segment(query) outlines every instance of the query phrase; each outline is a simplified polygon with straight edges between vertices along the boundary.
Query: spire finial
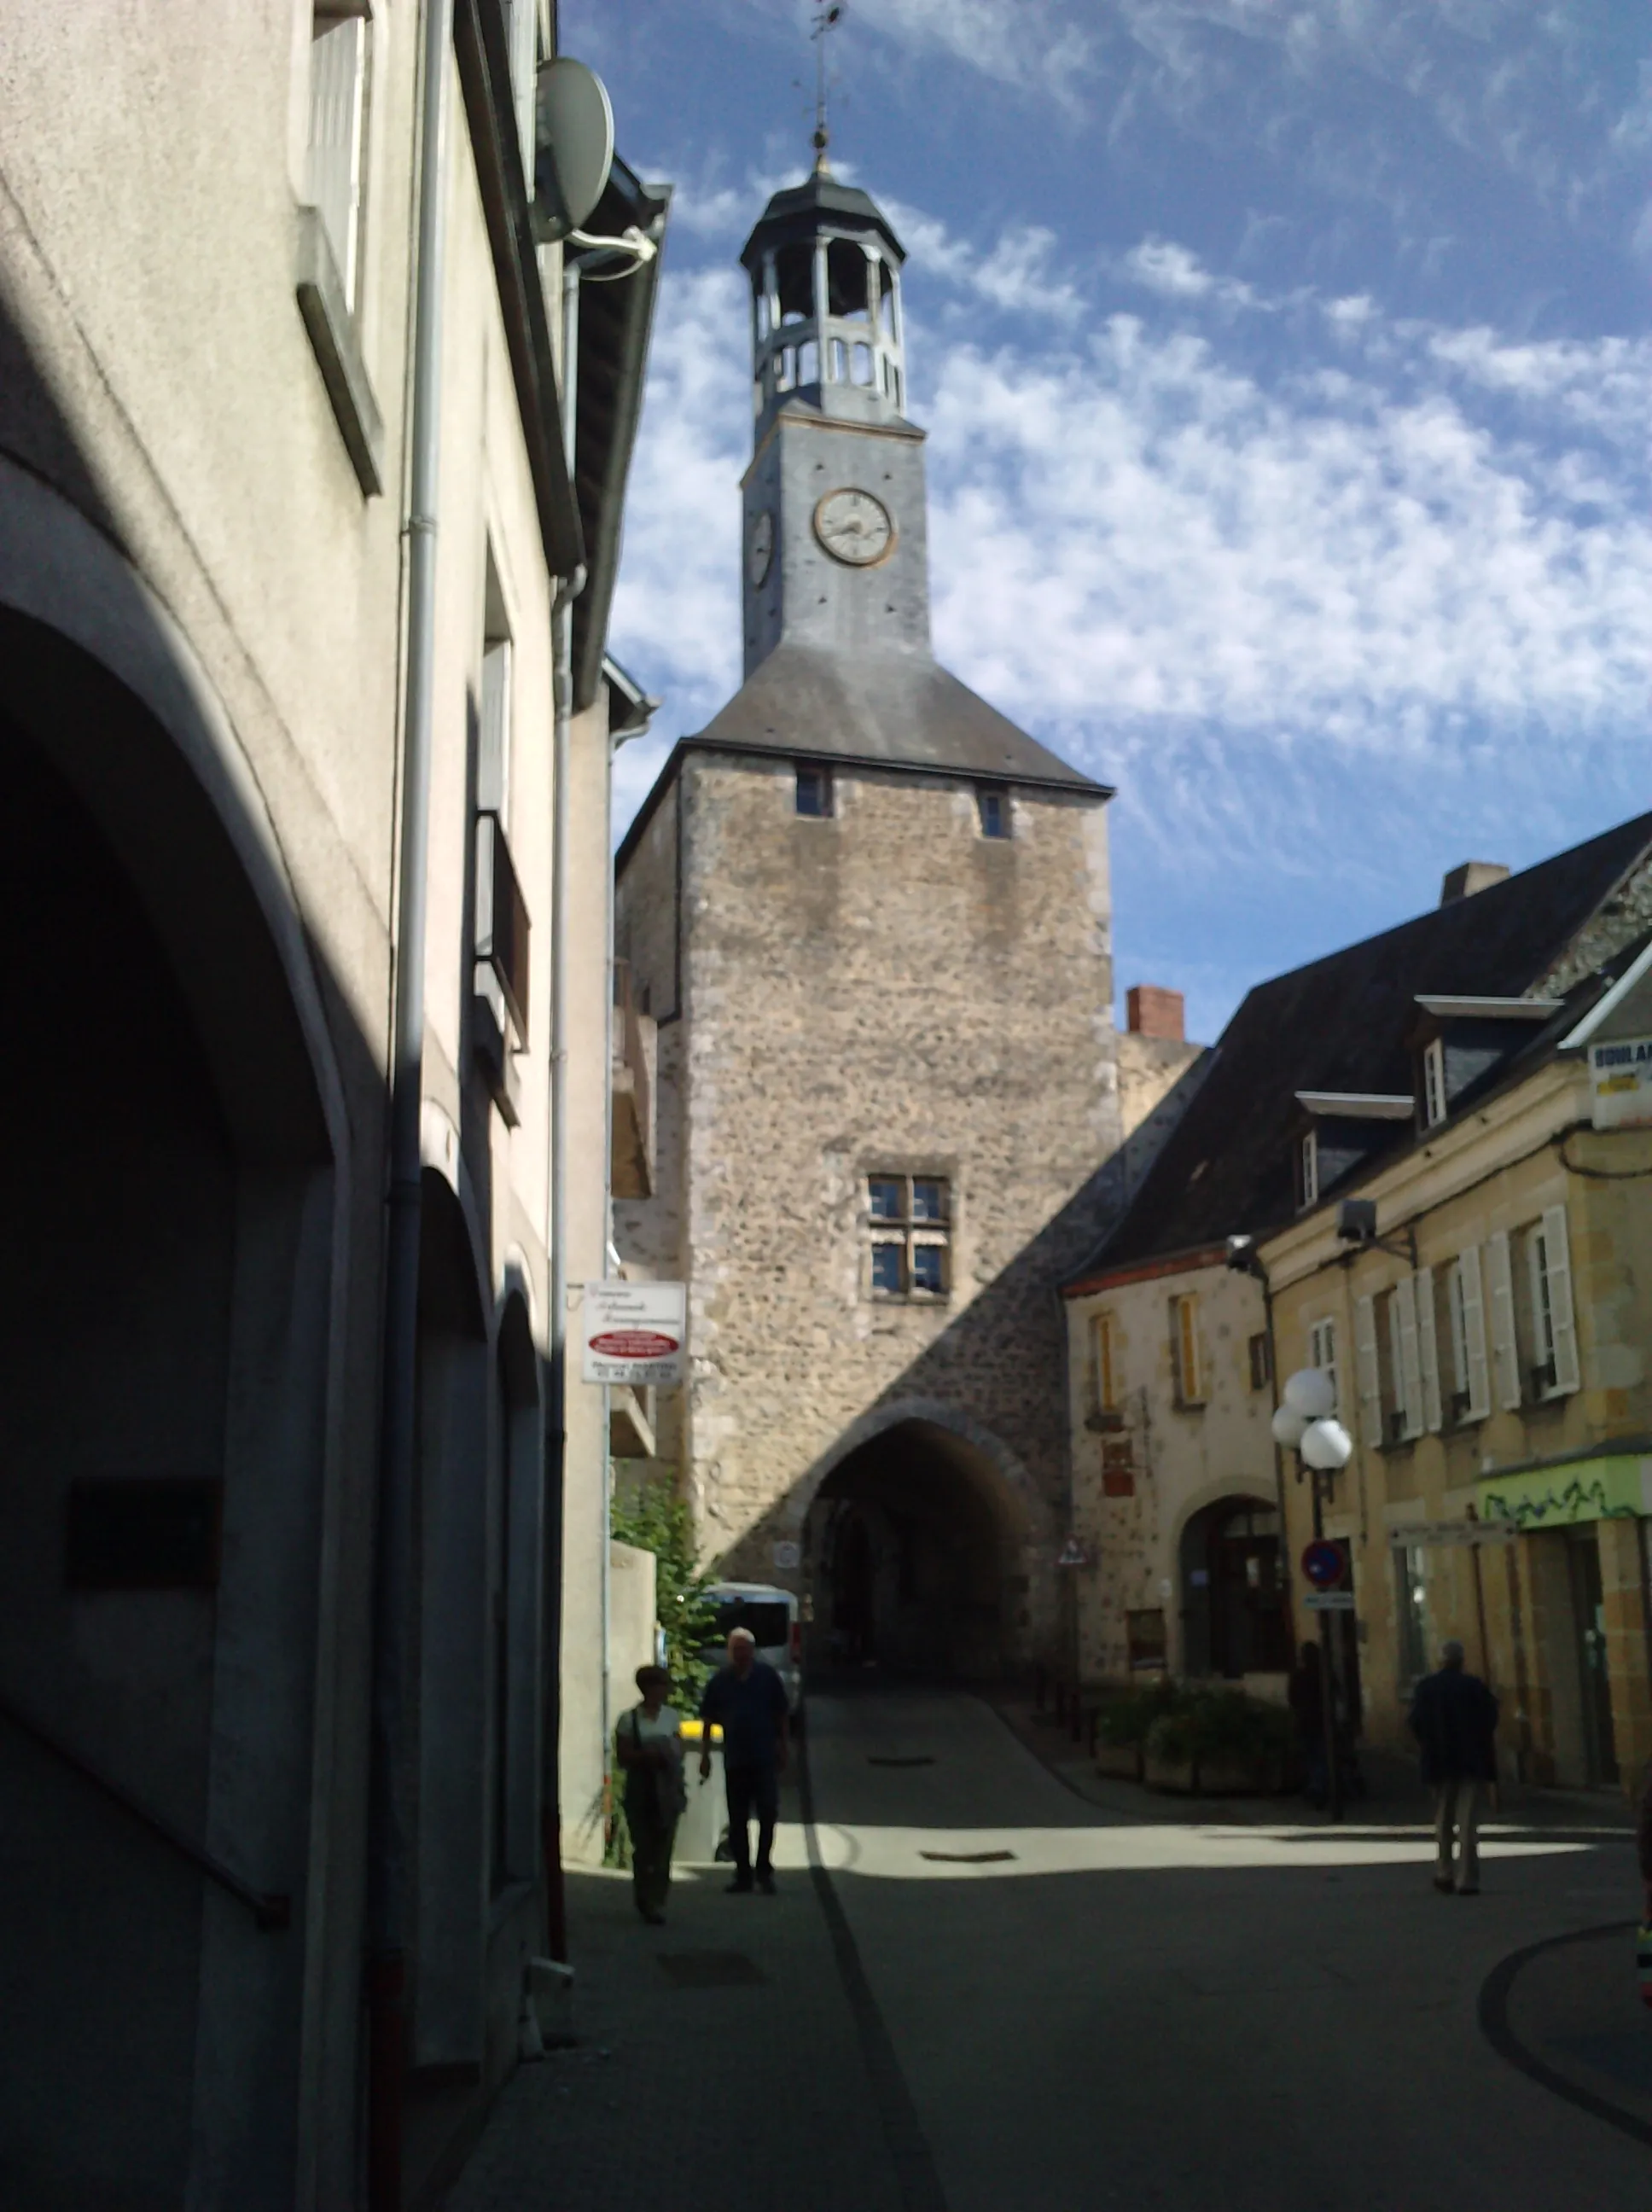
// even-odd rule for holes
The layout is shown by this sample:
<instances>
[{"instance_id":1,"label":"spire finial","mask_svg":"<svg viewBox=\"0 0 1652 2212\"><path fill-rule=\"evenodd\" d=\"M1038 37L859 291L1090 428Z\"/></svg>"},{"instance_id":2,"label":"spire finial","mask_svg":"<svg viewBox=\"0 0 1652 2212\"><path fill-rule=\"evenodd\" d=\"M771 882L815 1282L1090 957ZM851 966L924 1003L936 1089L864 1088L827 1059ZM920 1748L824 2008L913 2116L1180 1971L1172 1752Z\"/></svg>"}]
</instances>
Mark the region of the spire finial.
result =
<instances>
[{"instance_id":1,"label":"spire finial","mask_svg":"<svg viewBox=\"0 0 1652 2212\"><path fill-rule=\"evenodd\" d=\"M814 174L830 177L827 155L829 137L828 116L827 35L840 21L844 11L843 0L823 0L815 9L811 35L817 52L817 94L816 120L812 140L815 151Z\"/></svg>"}]
</instances>

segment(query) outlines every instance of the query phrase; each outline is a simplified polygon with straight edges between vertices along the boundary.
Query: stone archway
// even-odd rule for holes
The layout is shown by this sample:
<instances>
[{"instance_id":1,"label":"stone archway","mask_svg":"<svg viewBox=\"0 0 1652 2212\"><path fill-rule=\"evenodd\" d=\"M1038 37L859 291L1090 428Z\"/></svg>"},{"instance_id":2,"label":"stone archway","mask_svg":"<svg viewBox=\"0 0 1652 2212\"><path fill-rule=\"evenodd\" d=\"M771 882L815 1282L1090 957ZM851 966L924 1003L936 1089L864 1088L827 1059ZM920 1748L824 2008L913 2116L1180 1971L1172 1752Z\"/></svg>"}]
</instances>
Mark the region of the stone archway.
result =
<instances>
[{"instance_id":1,"label":"stone archway","mask_svg":"<svg viewBox=\"0 0 1652 2212\"><path fill-rule=\"evenodd\" d=\"M978 1680L999 1678L1027 1657L1037 1622L1036 1577L1050 1551L1041 1515L1014 1463L957 1416L947 1421L926 1412L895 1413L834 1454L808 1504L804 1520L804 1570L811 1613L805 1653L811 1669L826 1674L874 1668L912 1675Z\"/></svg>"},{"instance_id":2,"label":"stone archway","mask_svg":"<svg viewBox=\"0 0 1652 2212\"><path fill-rule=\"evenodd\" d=\"M90 532L74 606L49 620L54 544L35 543L27 613L7 603L18 576L18 511L0 514L0 1020L10 1047L0 1115L7 1173L0 1189L0 1431L8 1437L7 1481L0 1488L0 1692L40 1733L0 1727L0 1785L11 1826L0 1927L5 1976L0 2159L9 2182L65 2203L180 2203L191 2173L232 2161L274 2175L295 2166L307 1958L300 1929L321 1905L313 1811L318 1697L334 1697L321 1578L331 1515L337 1510L338 1363L349 1247L342 1169L349 1158L338 1075L301 933L258 807L249 814L231 740L196 672L173 667L167 720L116 670L146 659L157 682L167 644L120 557ZM260 1889L291 1894L295 1932L276 1938L76 1772L76 1756ZM90 2111L77 2086L86 2050L119 2046L125 2057ZM52 497L35 484L26 501L37 520ZM62 516L58 544L88 526Z\"/></svg>"}]
</instances>

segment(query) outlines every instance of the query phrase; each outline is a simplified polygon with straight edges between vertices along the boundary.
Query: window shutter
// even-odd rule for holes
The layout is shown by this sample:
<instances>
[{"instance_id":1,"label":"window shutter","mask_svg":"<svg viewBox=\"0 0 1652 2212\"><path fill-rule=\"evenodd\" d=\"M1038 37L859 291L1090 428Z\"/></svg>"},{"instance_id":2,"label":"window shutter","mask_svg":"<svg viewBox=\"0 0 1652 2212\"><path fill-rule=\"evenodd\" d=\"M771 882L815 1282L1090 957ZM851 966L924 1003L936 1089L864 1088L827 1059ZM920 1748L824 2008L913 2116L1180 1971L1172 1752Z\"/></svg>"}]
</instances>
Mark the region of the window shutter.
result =
<instances>
[{"instance_id":1,"label":"window shutter","mask_svg":"<svg viewBox=\"0 0 1652 2212\"><path fill-rule=\"evenodd\" d=\"M1518 1409L1521 1401L1509 1237L1506 1231L1499 1231L1489 1239L1486 1248L1486 1265L1491 1320L1492 1357L1497 1403L1505 1409Z\"/></svg>"},{"instance_id":2,"label":"window shutter","mask_svg":"<svg viewBox=\"0 0 1652 2212\"><path fill-rule=\"evenodd\" d=\"M1403 1435L1408 1441L1422 1433L1422 1381L1420 1370L1416 1293L1412 1278L1402 1278L1392 1292L1398 1320L1400 1359L1399 1393L1403 1411Z\"/></svg>"},{"instance_id":3,"label":"window shutter","mask_svg":"<svg viewBox=\"0 0 1652 2212\"><path fill-rule=\"evenodd\" d=\"M1432 1271L1425 1267L1417 1272L1414 1280L1422 1425L1430 1432L1439 1432L1442 1425L1442 1417Z\"/></svg>"},{"instance_id":4,"label":"window shutter","mask_svg":"<svg viewBox=\"0 0 1652 2212\"><path fill-rule=\"evenodd\" d=\"M1383 1442L1379 1365L1374 1298L1366 1295L1355 1301L1355 1340L1362 1429L1368 1448L1375 1449Z\"/></svg>"},{"instance_id":5,"label":"window shutter","mask_svg":"<svg viewBox=\"0 0 1652 2212\"><path fill-rule=\"evenodd\" d=\"M1467 1372L1464 1381L1468 1397L1467 1418L1472 1420L1484 1419L1490 1413L1491 1406L1479 1249L1470 1245L1459 1259Z\"/></svg>"},{"instance_id":6,"label":"window shutter","mask_svg":"<svg viewBox=\"0 0 1652 2212\"><path fill-rule=\"evenodd\" d=\"M1563 1203L1546 1209L1543 1217L1546 1262L1557 1393L1577 1391L1581 1377L1570 1262L1566 1206Z\"/></svg>"}]
</instances>

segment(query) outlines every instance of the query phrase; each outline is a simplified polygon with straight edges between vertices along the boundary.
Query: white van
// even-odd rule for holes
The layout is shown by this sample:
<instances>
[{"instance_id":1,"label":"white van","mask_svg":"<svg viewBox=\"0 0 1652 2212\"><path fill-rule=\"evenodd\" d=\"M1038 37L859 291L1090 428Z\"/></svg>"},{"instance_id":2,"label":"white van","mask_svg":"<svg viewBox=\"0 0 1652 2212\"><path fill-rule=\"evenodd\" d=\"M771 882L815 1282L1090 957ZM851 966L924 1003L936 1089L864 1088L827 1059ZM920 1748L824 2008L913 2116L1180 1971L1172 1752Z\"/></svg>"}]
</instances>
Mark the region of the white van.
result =
<instances>
[{"instance_id":1,"label":"white van","mask_svg":"<svg viewBox=\"0 0 1652 2212\"><path fill-rule=\"evenodd\" d=\"M794 1727L799 1723L802 1698L800 1601L795 1594L779 1587L738 1582L719 1582L709 1586L706 1595L717 1616L717 1644L706 1646L704 1656L720 1663L726 1657L726 1638L737 1628L747 1628L755 1638L759 1659L773 1668L782 1678Z\"/></svg>"}]
</instances>

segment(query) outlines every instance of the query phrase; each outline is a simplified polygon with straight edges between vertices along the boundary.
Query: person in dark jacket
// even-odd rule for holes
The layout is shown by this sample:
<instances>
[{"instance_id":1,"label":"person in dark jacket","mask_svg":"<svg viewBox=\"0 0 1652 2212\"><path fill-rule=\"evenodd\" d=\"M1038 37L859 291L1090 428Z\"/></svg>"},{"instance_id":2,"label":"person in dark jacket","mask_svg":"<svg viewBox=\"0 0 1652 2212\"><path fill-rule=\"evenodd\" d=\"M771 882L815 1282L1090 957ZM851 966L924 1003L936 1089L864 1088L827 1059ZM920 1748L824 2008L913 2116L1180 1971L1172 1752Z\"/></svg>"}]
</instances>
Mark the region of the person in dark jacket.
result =
<instances>
[{"instance_id":1,"label":"person in dark jacket","mask_svg":"<svg viewBox=\"0 0 1652 2212\"><path fill-rule=\"evenodd\" d=\"M1463 1645L1454 1638L1442 1644L1441 1668L1417 1684L1408 1722L1420 1747L1423 1780L1434 1790L1437 1859L1434 1883L1439 1891L1472 1896L1479 1893L1478 1826L1482 1795L1496 1778L1495 1735L1498 1715L1498 1702L1483 1680L1465 1670ZM1454 1842L1461 1844L1454 1881Z\"/></svg>"}]
</instances>

